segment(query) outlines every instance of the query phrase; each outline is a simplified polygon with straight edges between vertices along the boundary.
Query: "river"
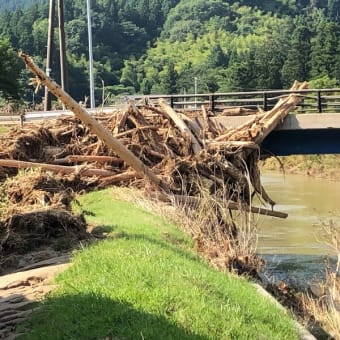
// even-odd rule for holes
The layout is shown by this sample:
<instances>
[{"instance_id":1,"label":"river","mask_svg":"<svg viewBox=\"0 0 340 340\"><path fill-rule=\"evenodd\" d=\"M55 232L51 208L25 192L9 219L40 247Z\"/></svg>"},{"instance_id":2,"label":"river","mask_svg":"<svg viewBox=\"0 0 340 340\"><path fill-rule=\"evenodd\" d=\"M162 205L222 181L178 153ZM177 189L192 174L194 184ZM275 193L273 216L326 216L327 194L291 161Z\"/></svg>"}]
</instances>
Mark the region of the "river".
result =
<instances>
[{"instance_id":1,"label":"river","mask_svg":"<svg viewBox=\"0 0 340 340\"><path fill-rule=\"evenodd\" d=\"M272 199L277 202L275 210L289 213L288 219L282 219L266 217L261 217L257 224L259 237L258 244L258 252L267 260L266 278L273 281L282 280L300 286L305 286L305 282L318 281L324 277L325 261L330 255L331 263L335 262L335 255L327 245L321 241L324 230L321 223L326 223L331 219L340 223L340 183L322 179L317 179L300 175L294 175L271 172L264 172L262 176L262 184Z\"/></svg>"}]
</instances>

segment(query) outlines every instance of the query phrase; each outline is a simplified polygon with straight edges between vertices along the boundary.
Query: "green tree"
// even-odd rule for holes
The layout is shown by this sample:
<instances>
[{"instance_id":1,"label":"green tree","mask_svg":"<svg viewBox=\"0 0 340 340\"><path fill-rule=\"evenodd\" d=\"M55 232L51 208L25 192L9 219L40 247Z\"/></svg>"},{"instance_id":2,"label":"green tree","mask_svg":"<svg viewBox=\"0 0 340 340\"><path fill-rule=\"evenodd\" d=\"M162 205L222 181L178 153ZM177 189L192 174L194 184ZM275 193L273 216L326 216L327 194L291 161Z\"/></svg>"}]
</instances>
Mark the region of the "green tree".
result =
<instances>
[{"instance_id":1,"label":"green tree","mask_svg":"<svg viewBox=\"0 0 340 340\"><path fill-rule=\"evenodd\" d=\"M340 0L328 0L327 3L327 11L328 17L332 20L339 22L340 20Z\"/></svg>"},{"instance_id":2,"label":"green tree","mask_svg":"<svg viewBox=\"0 0 340 340\"><path fill-rule=\"evenodd\" d=\"M337 74L338 68L339 57L338 53L340 49L339 47L340 41L340 24L330 21L322 14L321 18L316 23L314 30L314 35L311 41L310 68L310 76L312 79L324 76L334 77L339 79L339 74Z\"/></svg>"},{"instance_id":3,"label":"green tree","mask_svg":"<svg viewBox=\"0 0 340 340\"><path fill-rule=\"evenodd\" d=\"M152 88L152 93L172 94L176 94L177 92L177 81L178 75L172 62L171 62L166 65L165 66L161 72L159 72L159 83L154 84Z\"/></svg>"},{"instance_id":4,"label":"green tree","mask_svg":"<svg viewBox=\"0 0 340 340\"><path fill-rule=\"evenodd\" d=\"M287 56L287 46L289 43L289 35L290 27L287 20L279 20L277 26L273 27L273 31L268 34L257 43L254 48L254 73L256 77L256 89L279 89L283 87L281 73L282 68Z\"/></svg>"},{"instance_id":5,"label":"green tree","mask_svg":"<svg viewBox=\"0 0 340 340\"><path fill-rule=\"evenodd\" d=\"M290 46L287 46L288 51L286 60L282 68L282 78L284 86L289 86L296 80L303 81L308 80L309 76L309 64L310 44L311 32L308 26L308 18L303 16L299 16L294 20L293 24L295 27L291 36Z\"/></svg>"},{"instance_id":6,"label":"green tree","mask_svg":"<svg viewBox=\"0 0 340 340\"><path fill-rule=\"evenodd\" d=\"M233 53L230 58L229 66L226 72L227 81L226 82L229 91L242 91L251 90L255 88L255 80L256 76L254 73L254 64L253 51L248 51L238 54L234 52Z\"/></svg>"},{"instance_id":7,"label":"green tree","mask_svg":"<svg viewBox=\"0 0 340 340\"><path fill-rule=\"evenodd\" d=\"M10 44L9 40L0 40L0 97L7 98L19 99L20 85L19 81L20 73L23 67L23 64Z\"/></svg>"}]
</instances>

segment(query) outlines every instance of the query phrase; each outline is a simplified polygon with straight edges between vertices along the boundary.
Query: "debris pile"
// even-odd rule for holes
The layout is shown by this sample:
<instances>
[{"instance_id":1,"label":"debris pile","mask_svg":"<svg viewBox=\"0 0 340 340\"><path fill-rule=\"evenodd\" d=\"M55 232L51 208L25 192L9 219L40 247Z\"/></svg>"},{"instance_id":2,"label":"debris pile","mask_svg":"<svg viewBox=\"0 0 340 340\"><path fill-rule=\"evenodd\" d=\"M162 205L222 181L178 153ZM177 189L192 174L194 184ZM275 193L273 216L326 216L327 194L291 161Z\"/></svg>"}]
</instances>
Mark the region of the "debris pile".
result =
<instances>
[{"instance_id":1,"label":"debris pile","mask_svg":"<svg viewBox=\"0 0 340 340\"><path fill-rule=\"evenodd\" d=\"M267 113L259 112L244 125L228 130L212 112L207 112L204 107L199 111L185 113L176 111L163 102L136 107L132 102L127 106L126 110L114 111L110 114L98 114L93 117L127 150L143 163L144 168L152 172L157 177L164 193L198 198L203 188L213 195L229 201L232 209L240 205L244 208L250 209L253 196L255 192L264 202L275 205L261 185L258 164L260 153L260 144L265 137L288 112L296 105L299 97L292 96L282 99L275 108ZM13 168L38 168L62 174L78 176L99 187L110 185L128 185L132 183L137 186L145 187L148 175L130 165L123 159L97 135L78 118L74 116L65 116L53 121L46 121L39 125L26 124L25 128L12 131L9 136L1 136L2 151L0 155L0 165L4 174L8 168L13 174ZM297 84L293 87L299 89L306 84Z\"/></svg>"},{"instance_id":2,"label":"debris pile","mask_svg":"<svg viewBox=\"0 0 340 340\"><path fill-rule=\"evenodd\" d=\"M229 129L223 125L215 115L203 106L200 111L186 112L176 111L163 101L152 103L147 101L137 108L131 101L124 110L91 116L45 74L26 56L21 55L25 62L37 76L38 82L48 87L64 105L74 112L76 116L65 116L53 121L45 121L39 125L25 124L24 129L12 130L8 136L1 137L0 166L2 177L12 175L20 169L40 168L40 175L35 179L26 178L24 183L6 184L7 202L11 203L6 209L2 208L3 215L0 227L0 261L16 241L10 241L9 235L16 235L18 228L23 228L24 237L14 236L25 249L24 238L31 244L41 231L49 237L70 225L83 230L82 221L74 222L69 212L69 204L73 196L73 192L112 185L132 185L142 188L148 188L150 192L159 193L159 197L175 197L178 202L197 202L203 194L209 193L223 209L248 211L280 217L287 217L282 213L252 206L253 195L258 195L261 201L274 206L275 202L268 196L261 184L258 166L261 142L290 111L294 109L302 98L293 94L281 99L271 111L261 112L249 117L249 121L241 126ZM223 218L225 212L217 210L217 218L226 231L236 232ZM305 89L307 84L295 82L291 90ZM41 216L42 207L56 209L48 215ZM43 222L32 223L25 219L33 216ZM27 207L21 223L18 219L23 212L19 206ZM65 211L64 222L60 222L60 210ZM32 232L33 225L40 229ZM51 232L56 225L58 230Z\"/></svg>"}]
</instances>

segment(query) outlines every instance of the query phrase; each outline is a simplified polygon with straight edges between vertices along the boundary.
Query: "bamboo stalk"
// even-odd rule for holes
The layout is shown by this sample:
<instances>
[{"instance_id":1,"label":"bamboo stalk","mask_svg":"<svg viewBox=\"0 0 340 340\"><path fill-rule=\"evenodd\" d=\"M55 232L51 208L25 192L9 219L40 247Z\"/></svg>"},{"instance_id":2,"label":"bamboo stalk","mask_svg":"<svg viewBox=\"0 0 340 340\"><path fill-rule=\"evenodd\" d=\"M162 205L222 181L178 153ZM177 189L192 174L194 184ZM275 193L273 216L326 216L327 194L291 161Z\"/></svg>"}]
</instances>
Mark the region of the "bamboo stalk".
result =
<instances>
[{"instance_id":1,"label":"bamboo stalk","mask_svg":"<svg viewBox=\"0 0 340 340\"><path fill-rule=\"evenodd\" d=\"M87 155L70 155L66 157L72 161L87 162L95 162L104 163L109 162L113 164L118 165L122 164L123 162L124 161L119 158L110 156Z\"/></svg>"},{"instance_id":2,"label":"bamboo stalk","mask_svg":"<svg viewBox=\"0 0 340 340\"><path fill-rule=\"evenodd\" d=\"M37 83L45 86L68 108L95 134L109 146L120 157L138 173L144 174L150 181L167 191L169 191L168 186L159 178L139 159L117 139L113 137L111 133L97 122L93 117L88 114L86 110L77 103L71 96L61 89L61 87L44 73L33 61L29 56L21 52L20 51L19 56L27 66L36 76Z\"/></svg>"}]
</instances>

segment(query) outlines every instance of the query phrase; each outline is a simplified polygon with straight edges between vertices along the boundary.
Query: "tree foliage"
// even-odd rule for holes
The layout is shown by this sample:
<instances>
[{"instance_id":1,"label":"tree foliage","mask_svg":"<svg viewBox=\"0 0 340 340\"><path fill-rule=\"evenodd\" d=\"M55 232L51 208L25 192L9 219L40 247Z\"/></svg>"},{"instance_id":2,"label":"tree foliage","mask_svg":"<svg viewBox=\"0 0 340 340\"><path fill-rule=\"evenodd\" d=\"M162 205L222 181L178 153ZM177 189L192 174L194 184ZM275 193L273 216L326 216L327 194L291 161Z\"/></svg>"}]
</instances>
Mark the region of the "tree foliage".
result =
<instances>
[{"instance_id":1,"label":"tree foliage","mask_svg":"<svg viewBox=\"0 0 340 340\"><path fill-rule=\"evenodd\" d=\"M92 0L92 25L93 33L95 80L97 92L101 94L103 85L113 94L142 93L188 93L194 91L194 79L197 78L198 91L220 91L262 89L289 87L295 79L312 81L317 84L326 82L340 86L340 43L339 0L318 1L314 0L240 0L236 1L210 0ZM33 56L43 67L46 51L48 16L48 1L33 0L26 2L28 7L20 6L25 2L0 0L0 39L4 39L16 50L21 49ZM80 100L89 95L88 76L88 52L86 14L86 3L82 0L65 0L65 26L70 89L71 95ZM59 82L58 32L55 28L56 46L52 68L52 76ZM20 77L24 79L26 75L23 71Z\"/></svg>"},{"instance_id":2,"label":"tree foliage","mask_svg":"<svg viewBox=\"0 0 340 340\"><path fill-rule=\"evenodd\" d=\"M18 99L19 97L20 85L19 78L21 70L23 66L21 62L18 58L15 52L11 46L8 40L0 40L0 97L7 98Z\"/></svg>"}]
</instances>

